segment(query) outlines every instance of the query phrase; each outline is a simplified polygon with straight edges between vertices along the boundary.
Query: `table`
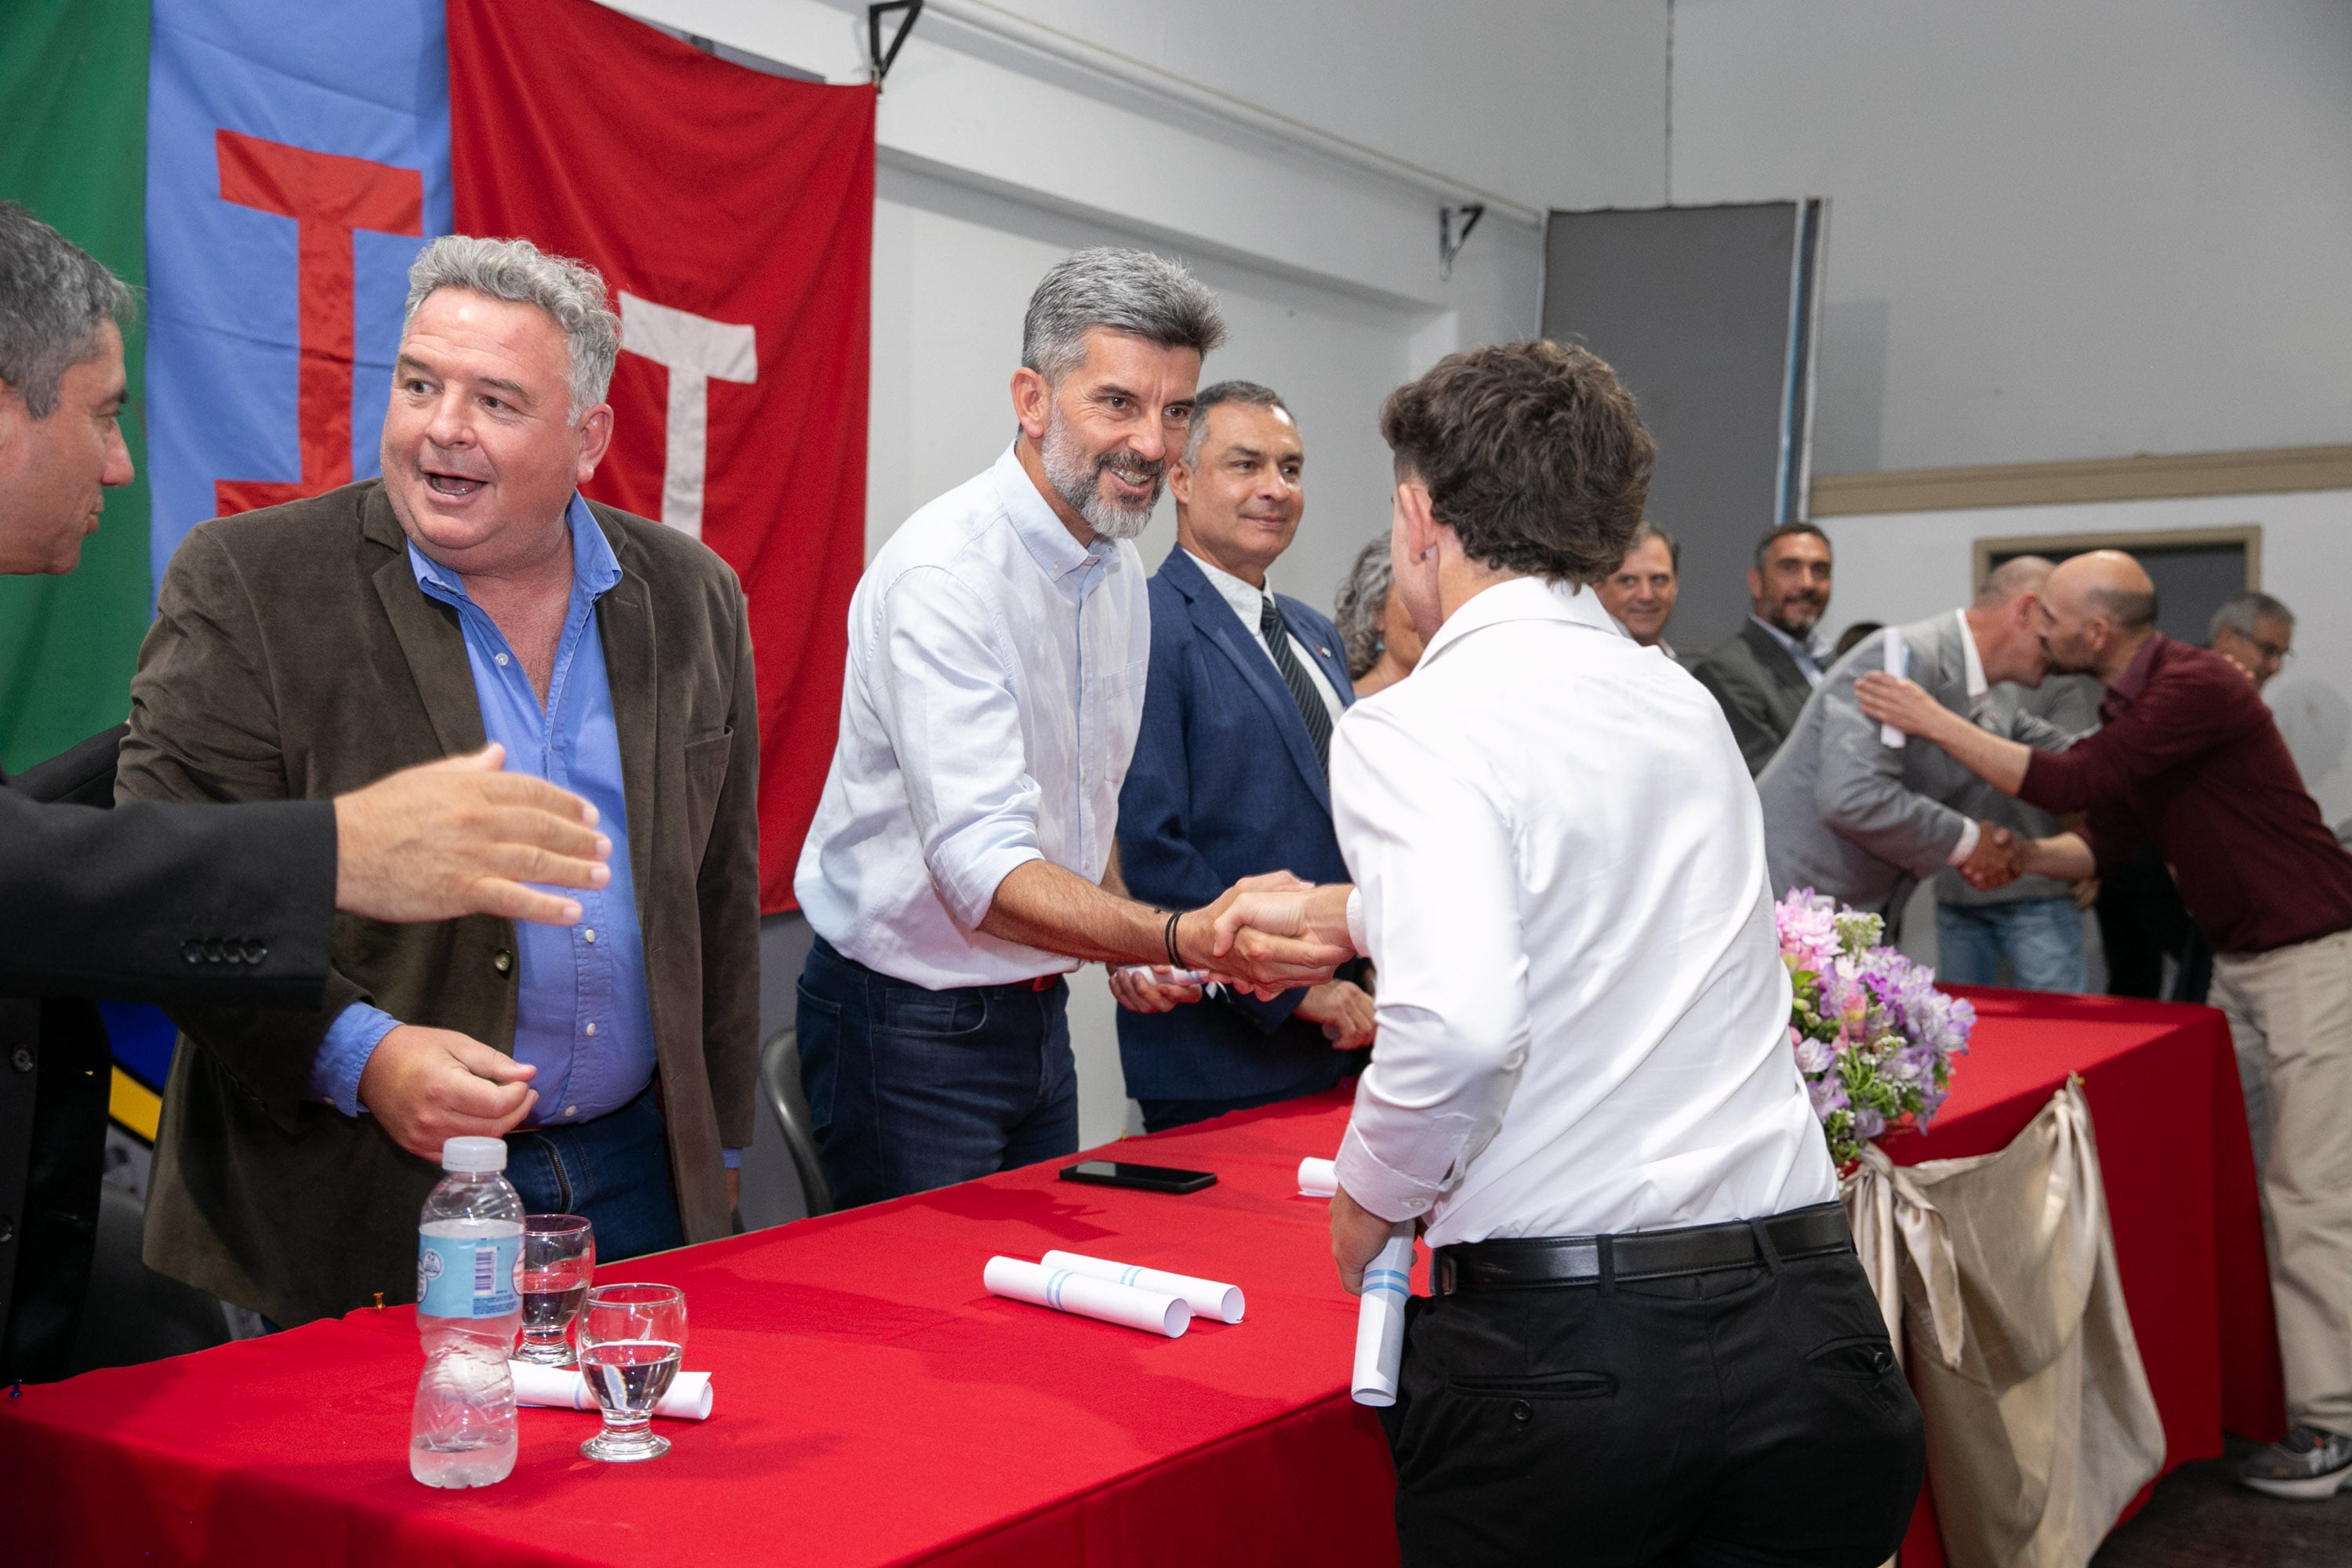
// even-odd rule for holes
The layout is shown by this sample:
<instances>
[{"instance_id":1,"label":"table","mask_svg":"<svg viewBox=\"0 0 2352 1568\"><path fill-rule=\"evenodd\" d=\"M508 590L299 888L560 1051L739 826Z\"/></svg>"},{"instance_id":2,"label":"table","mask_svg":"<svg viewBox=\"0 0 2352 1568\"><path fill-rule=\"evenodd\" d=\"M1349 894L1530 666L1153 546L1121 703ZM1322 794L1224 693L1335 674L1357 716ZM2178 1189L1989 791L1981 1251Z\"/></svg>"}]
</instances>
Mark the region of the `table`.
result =
<instances>
[{"instance_id":1,"label":"table","mask_svg":"<svg viewBox=\"0 0 2352 1568\"><path fill-rule=\"evenodd\" d=\"M1184 1198L1068 1184L1038 1168L603 1269L598 1278L673 1281L689 1299L688 1366L713 1372L719 1415L701 1426L666 1423L675 1452L647 1466L602 1467L576 1457L593 1415L527 1410L515 1476L480 1493L435 1493L406 1476L406 1419L419 1357L409 1311L368 1312L143 1367L106 1371L0 1399L0 1473L11 1478L11 1563L435 1564L739 1563L1013 1565L1393 1564L1390 1463L1376 1421L1346 1397L1355 1307L1329 1273L1322 1204L1294 1195L1297 1159L1336 1149L1346 1100L1329 1094L1123 1145L1120 1152L1219 1172L1217 1186ZM2099 1137L2124 1286L2172 1447L2168 1464L2218 1453L2221 1427L2275 1436L2282 1401L2242 1117L2224 1027L2210 1010L1974 991L1984 1022L1932 1135L1895 1141L1900 1161L1990 1152L2014 1137L2071 1070L2084 1073ZM993 1299L980 1289L981 1264L993 1251L1033 1258L1055 1246L1231 1279L1249 1293L1244 1324L1200 1323L1172 1342ZM1923 1505L1907 1568L1940 1560L1930 1510Z\"/></svg>"},{"instance_id":2,"label":"table","mask_svg":"<svg viewBox=\"0 0 2352 1568\"><path fill-rule=\"evenodd\" d=\"M2267 1441L2284 1433L2284 1396L2249 1137L2228 1026L2218 1009L2181 1005L1951 986L1977 1006L1979 1021L1971 1049L1955 1073L1952 1093L1927 1135L1896 1134L1882 1145L1897 1164L1995 1152L2015 1139L2071 1073L2082 1076L2096 1137L2123 1292L2167 1437L2166 1469L2221 1454L2223 1428ZM1944 1555L1933 1516L1932 1474L1902 1552L1903 1568L1943 1568ZM2125 1517L2147 1500L2145 1489Z\"/></svg>"}]
</instances>

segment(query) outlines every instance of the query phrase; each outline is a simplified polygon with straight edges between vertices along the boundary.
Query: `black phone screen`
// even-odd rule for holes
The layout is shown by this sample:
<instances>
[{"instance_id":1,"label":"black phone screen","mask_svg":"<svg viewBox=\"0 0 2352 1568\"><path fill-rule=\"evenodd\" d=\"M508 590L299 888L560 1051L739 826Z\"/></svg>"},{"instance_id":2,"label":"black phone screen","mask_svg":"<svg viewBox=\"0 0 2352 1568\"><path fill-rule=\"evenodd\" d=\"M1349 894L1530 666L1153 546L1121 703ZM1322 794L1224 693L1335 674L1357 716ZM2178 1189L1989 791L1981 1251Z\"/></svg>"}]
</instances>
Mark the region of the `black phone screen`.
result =
<instances>
[{"instance_id":1,"label":"black phone screen","mask_svg":"<svg viewBox=\"0 0 2352 1568\"><path fill-rule=\"evenodd\" d=\"M1059 1173L1063 1180L1177 1194L1199 1191L1214 1184L1217 1178L1213 1173L1137 1163L1088 1160L1063 1168Z\"/></svg>"}]
</instances>

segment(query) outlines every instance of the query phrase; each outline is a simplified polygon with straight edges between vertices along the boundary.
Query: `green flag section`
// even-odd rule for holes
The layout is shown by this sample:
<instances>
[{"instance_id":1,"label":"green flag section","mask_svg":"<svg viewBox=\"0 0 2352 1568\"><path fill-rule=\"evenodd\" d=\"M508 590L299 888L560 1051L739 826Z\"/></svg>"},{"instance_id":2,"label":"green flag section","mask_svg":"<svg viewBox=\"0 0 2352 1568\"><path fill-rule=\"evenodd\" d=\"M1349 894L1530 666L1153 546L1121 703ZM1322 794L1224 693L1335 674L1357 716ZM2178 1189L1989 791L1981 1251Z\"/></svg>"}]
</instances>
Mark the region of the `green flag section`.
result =
<instances>
[{"instance_id":1,"label":"green flag section","mask_svg":"<svg viewBox=\"0 0 2352 1568\"><path fill-rule=\"evenodd\" d=\"M5 0L0 6L0 196L20 203L138 289L145 281L144 213L150 13L149 0ZM64 577L0 577L0 765L17 771L125 720L135 656L152 611L146 451L140 423L145 334L141 327L126 342L131 406L122 425L140 479L126 489L109 491L100 530L85 542L79 568Z\"/></svg>"}]
</instances>

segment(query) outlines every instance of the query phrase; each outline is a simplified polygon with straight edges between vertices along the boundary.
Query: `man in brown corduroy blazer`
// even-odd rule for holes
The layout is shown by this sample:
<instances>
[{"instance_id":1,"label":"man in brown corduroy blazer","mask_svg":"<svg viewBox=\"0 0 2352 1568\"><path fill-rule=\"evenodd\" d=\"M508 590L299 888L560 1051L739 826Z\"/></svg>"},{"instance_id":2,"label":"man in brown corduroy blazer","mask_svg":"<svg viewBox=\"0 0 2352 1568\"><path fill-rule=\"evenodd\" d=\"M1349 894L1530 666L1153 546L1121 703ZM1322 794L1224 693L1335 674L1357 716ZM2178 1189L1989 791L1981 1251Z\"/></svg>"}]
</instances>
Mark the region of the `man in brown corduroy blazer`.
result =
<instances>
[{"instance_id":1,"label":"man in brown corduroy blazer","mask_svg":"<svg viewBox=\"0 0 2352 1568\"><path fill-rule=\"evenodd\" d=\"M143 1245L148 1265L285 1326L371 1304L415 1300L417 1220L446 1137L502 1134L526 1207L589 1214L605 1258L730 1233L734 1176L728 1152L749 1145L754 1112L757 1010L756 703L745 603L734 574L695 538L577 496L609 444L612 413L603 400L618 342L601 278L524 243L447 237L417 259L384 434L383 479L199 525L173 556L138 666L118 797L198 801L325 798L402 766L505 741L509 763L598 799L614 842L611 886L584 893L579 928L527 928L484 915L416 927L338 917L325 1004L313 1013L174 1008L183 1034L164 1097Z\"/></svg>"}]
</instances>

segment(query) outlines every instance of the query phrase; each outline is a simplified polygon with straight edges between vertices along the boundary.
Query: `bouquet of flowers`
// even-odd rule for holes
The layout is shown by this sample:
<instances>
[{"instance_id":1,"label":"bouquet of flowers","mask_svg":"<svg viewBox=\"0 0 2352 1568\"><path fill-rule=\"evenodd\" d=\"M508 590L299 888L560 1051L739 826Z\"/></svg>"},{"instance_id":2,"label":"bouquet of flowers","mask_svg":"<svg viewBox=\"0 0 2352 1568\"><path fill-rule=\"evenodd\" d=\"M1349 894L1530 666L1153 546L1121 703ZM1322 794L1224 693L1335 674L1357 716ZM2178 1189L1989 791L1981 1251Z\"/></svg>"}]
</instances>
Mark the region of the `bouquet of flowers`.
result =
<instances>
[{"instance_id":1,"label":"bouquet of flowers","mask_svg":"<svg viewBox=\"0 0 2352 1568\"><path fill-rule=\"evenodd\" d=\"M1792 891L1774 908L1780 945L1794 985L1790 1041L1836 1163L1843 1172L1859 1159L1864 1146L1893 1127L1908 1124L1924 1131L1948 1092L1951 1057L1964 1052L1976 1018L1972 1005L1935 990L1932 972L1882 943L1883 918L1846 909L1808 889Z\"/></svg>"}]
</instances>

